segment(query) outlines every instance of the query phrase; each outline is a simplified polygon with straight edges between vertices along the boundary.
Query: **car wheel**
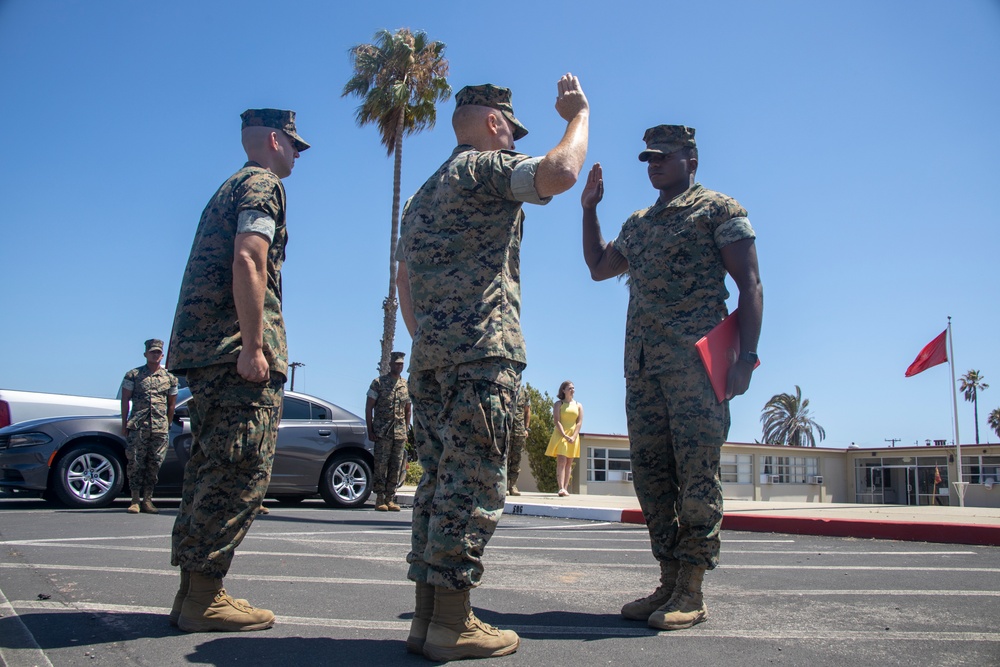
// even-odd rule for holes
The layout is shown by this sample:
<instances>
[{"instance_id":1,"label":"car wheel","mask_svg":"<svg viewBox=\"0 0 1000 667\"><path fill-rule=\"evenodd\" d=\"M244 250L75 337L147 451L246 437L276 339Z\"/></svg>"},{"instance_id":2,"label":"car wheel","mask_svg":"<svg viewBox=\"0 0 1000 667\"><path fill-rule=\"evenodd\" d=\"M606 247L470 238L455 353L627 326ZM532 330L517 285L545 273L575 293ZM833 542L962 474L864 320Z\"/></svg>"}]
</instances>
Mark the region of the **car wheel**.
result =
<instances>
[{"instance_id":1,"label":"car wheel","mask_svg":"<svg viewBox=\"0 0 1000 667\"><path fill-rule=\"evenodd\" d=\"M72 447L60 458L54 470L54 489L57 496L63 503L71 507L86 508L99 508L111 504L120 493L124 484L123 463L112 449L104 445L95 443L84 443Z\"/></svg>"},{"instance_id":2,"label":"car wheel","mask_svg":"<svg viewBox=\"0 0 1000 667\"><path fill-rule=\"evenodd\" d=\"M372 473L366 461L358 455L352 454L343 454L333 458L324 469L320 482L320 492L325 501L331 506L343 508L352 508L362 506L366 501L371 493Z\"/></svg>"}]
</instances>

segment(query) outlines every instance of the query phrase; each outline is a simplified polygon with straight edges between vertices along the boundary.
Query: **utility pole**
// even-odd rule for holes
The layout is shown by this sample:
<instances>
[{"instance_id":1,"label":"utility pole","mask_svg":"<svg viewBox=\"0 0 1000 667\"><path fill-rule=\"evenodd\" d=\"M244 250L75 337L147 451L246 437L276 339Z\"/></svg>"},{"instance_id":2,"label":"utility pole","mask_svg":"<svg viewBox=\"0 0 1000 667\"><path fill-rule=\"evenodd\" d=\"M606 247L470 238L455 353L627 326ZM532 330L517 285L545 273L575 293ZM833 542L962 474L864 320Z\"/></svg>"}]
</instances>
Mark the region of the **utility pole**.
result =
<instances>
[{"instance_id":1,"label":"utility pole","mask_svg":"<svg viewBox=\"0 0 1000 667\"><path fill-rule=\"evenodd\" d=\"M894 447L896 441L897 442L902 440L898 438L891 438L889 439L883 439L887 442L891 442L890 447Z\"/></svg>"},{"instance_id":2,"label":"utility pole","mask_svg":"<svg viewBox=\"0 0 1000 667\"><path fill-rule=\"evenodd\" d=\"M291 369L291 379L290 390L293 391L295 390L295 372L296 368L305 366L305 364L300 362L292 362L288 364Z\"/></svg>"}]
</instances>

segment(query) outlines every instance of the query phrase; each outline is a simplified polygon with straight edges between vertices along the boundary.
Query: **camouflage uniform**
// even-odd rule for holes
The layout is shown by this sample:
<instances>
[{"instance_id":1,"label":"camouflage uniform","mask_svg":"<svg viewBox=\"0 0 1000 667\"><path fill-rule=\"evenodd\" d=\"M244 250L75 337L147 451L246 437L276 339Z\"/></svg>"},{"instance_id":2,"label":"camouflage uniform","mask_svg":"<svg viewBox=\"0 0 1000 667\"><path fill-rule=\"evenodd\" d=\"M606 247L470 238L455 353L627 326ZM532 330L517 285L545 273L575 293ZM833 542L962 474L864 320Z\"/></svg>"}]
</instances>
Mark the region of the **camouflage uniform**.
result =
<instances>
[{"instance_id":1,"label":"camouflage uniform","mask_svg":"<svg viewBox=\"0 0 1000 667\"><path fill-rule=\"evenodd\" d=\"M506 463L518 387L526 356L520 325L520 280L519 257L525 203L547 204L534 189L534 173L541 159L506 150L480 152L470 145L460 145L406 204L396 258L406 262L416 326L411 355L409 382L417 450L424 473L415 492L409 578L419 583L463 591L480 584L483 568L480 558L501 517L506 493ZM465 87L456 97L457 105L478 104L500 108L514 127L515 140L527 133L510 110L509 91L491 86ZM506 94L506 108L495 103L498 91Z\"/></svg>"},{"instance_id":2,"label":"camouflage uniform","mask_svg":"<svg viewBox=\"0 0 1000 667\"><path fill-rule=\"evenodd\" d=\"M131 406L127 423L126 450L128 463L127 470L128 481L133 492L140 492L145 498L149 499L158 480L158 472L167 451L169 426L168 415L168 396L176 396L178 392L178 379L162 366L151 372L146 364L126 372L121 387L123 392L131 392Z\"/></svg>"},{"instance_id":3,"label":"camouflage uniform","mask_svg":"<svg viewBox=\"0 0 1000 667\"><path fill-rule=\"evenodd\" d=\"M373 428L376 437L374 451L375 464L373 489L376 494L384 494L391 498L395 494L401 472L404 451L408 437L408 428L406 408L410 401L406 379L387 373L372 381L367 396L375 401L373 419Z\"/></svg>"},{"instance_id":4,"label":"camouflage uniform","mask_svg":"<svg viewBox=\"0 0 1000 667\"><path fill-rule=\"evenodd\" d=\"M270 477L287 367L286 335L281 310L281 272L287 240L284 187L279 177L255 162L249 162L220 186L203 212L185 271L169 347L168 368L186 376L192 393L191 410L192 450L184 472L182 499L172 536L172 564L182 569L222 578L227 573L235 550L247 532L264 497ZM261 383L246 382L235 369L242 341L233 293L233 260L236 235L245 232L258 232L271 237L267 258L267 278L263 306L263 353L270 369L270 379ZM284 119L284 129L300 151L308 147L294 131L294 111L254 110L243 113L244 127L256 125L275 126L273 113ZM257 228L262 215L273 221L274 230ZM252 211L249 218L240 214Z\"/></svg>"},{"instance_id":5,"label":"camouflage uniform","mask_svg":"<svg viewBox=\"0 0 1000 667\"><path fill-rule=\"evenodd\" d=\"M516 485L519 476L521 460L526 437L524 406L529 397L523 387L519 387L517 399L515 404L514 417L507 463L508 467L507 474L507 491L510 492Z\"/></svg>"},{"instance_id":6,"label":"camouflage uniform","mask_svg":"<svg viewBox=\"0 0 1000 667\"><path fill-rule=\"evenodd\" d=\"M726 272L719 249L736 241L756 237L743 208L734 199L696 184L667 203L659 202L630 216L613 245L629 262L629 298L625 352L626 406L635 489L650 533L653 553L660 562L673 559L712 569L718 564L723 501L719 471L720 451L730 425L728 401L719 404L693 344L726 316ZM692 146L694 130L688 129Z\"/></svg>"}]
</instances>

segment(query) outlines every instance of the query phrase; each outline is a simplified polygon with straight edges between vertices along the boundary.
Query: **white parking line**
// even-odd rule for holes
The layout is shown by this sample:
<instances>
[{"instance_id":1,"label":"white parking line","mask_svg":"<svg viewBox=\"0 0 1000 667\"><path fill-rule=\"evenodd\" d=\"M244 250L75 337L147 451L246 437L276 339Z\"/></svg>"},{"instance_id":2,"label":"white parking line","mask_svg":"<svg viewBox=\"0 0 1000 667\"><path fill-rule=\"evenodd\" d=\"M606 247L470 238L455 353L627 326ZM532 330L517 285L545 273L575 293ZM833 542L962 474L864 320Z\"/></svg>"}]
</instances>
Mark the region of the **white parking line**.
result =
<instances>
[{"instance_id":1,"label":"white parking line","mask_svg":"<svg viewBox=\"0 0 1000 667\"><path fill-rule=\"evenodd\" d=\"M0 616L9 619L7 631L3 641L0 645L0 662L7 667L34 667L43 666L52 667L52 663L48 659L32 634L17 613L13 604L7 598L0 589Z\"/></svg>"},{"instance_id":2,"label":"white parking line","mask_svg":"<svg viewBox=\"0 0 1000 667\"><path fill-rule=\"evenodd\" d=\"M723 587L712 589L718 596L857 596L870 597L874 594L889 596L1000 597L1000 591L980 590L929 589L892 589L888 590L870 589L858 590L794 589L750 590ZM226 581L302 583L338 585L387 586L412 587L413 583L402 574L399 579L369 579L353 577L320 577L310 576L241 574L229 573ZM37 570L48 570L72 572L96 572L120 574L178 577L177 569L161 569L53 564L0 563L0 569ZM490 589L517 591L537 592L537 587L498 584L490 584ZM573 585L565 588L555 587L548 589L578 593L607 593L607 588L585 589ZM576 568L597 567L604 571L610 568L646 568L651 566L595 564L589 565L576 564ZM755 566L726 566L726 569L754 569ZM510 565L503 563L490 563L491 567L497 569ZM859 569L858 568L805 568L810 569ZM526 566L520 561L514 564L520 569ZM385 559L398 564L402 564L400 559ZM540 561L538 565L552 564L548 561ZM895 569L875 567L871 570Z\"/></svg>"},{"instance_id":3,"label":"white parking line","mask_svg":"<svg viewBox=\"0 0 1000 667\"><path fill-rule=\"evenodd\" d=\"M857 643L871 641L904 640L962 642L1000 642L1000 632L960 632L938 631L929 633L924 630L909 631L823 630L810 629L806 630L757 628L745 631L700 625L698 630L690 633L680 632L669 633L672 642L688 640L723 639L774 640L812 642L818 639ZM526 625L505 626L523 636L544 637L564 636L633 637L651 636L655 632L647 628L633 628L590 626ZM410 622L303 617L277 615L276 626L299 626L386 631L402 634L408 630ZM41 609L53 611L78 611L132 614L138 613L167 615L169 608L128 605L104 605L89 603L73 603L69 605L42 601L17 601L12 604L15 609Z\"/></svg>"}]
</instances>

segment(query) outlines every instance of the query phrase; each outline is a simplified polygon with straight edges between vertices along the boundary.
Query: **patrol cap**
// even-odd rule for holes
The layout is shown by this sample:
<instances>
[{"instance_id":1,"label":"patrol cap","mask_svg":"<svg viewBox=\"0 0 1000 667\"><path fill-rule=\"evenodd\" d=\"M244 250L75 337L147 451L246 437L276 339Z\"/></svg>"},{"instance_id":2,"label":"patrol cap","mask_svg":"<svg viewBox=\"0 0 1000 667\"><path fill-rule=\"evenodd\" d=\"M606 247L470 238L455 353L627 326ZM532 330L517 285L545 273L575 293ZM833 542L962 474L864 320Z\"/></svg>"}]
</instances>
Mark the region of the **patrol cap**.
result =
<instances>
[{"instance_id":1,"label":"patrol cap","mask_svg":"<svg viewBox=\"0 0 1000 667\"><path fill-rule=\"evenodd\" d=\"M513 139L517 141L528 134L527 128L514 116L511 100L512 95L510 89L489 84L466 86L459 91L456 96L456 108L467 105L474 105L490 107L500 111L513 127Z\"/></svg>"},{"instance_id":2,"label":"patrol cap","mask_svg":"<svg viewBox=\"0 0 1000 667\"><path fill-rule=\"evenodd\" d=\"M402 352L391 352L391 363L402 362L406 354Z\"/></svg>"},{"instance_id":3,"label":"patrol cap","mask_svg":"<svg viewBox=\"0 0 1000 667\"><path fill-rule=\"evenodd\" d=\"M659 125L645 130L643 138L647 148L639 154L639 160L644 162L649 160L650 156L654 154L668 154L684 148L692 148L696 146L695 137L695 129L681 125Z\"/></svg>"},{"instance_id":4,"label":"patrol cap","mask_svg":"<svg viewBox=\"0 0 1000 667\"><path fill-rule=\"evenodd\" d=\"M264 108L266 109L249 109L241 114L242 124L242 129L255 126L267 127L284 131L292 140L297 151L301 152L310 148L310 144L304 141L296 132L294 111Z\"/></svg>"},{"instance_id":5,"label":"patrol cap","mask_svg":"<svg viewBox=\"0 0 1000 667\"><path fill-rule=\"evenodd\" d=\"M145 341L145 350L147 353L154 350L162 351L164 346L164 342L159 339L150 339Z\"/></svg>"}]
</instances>

